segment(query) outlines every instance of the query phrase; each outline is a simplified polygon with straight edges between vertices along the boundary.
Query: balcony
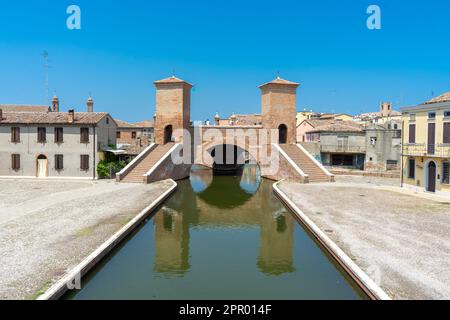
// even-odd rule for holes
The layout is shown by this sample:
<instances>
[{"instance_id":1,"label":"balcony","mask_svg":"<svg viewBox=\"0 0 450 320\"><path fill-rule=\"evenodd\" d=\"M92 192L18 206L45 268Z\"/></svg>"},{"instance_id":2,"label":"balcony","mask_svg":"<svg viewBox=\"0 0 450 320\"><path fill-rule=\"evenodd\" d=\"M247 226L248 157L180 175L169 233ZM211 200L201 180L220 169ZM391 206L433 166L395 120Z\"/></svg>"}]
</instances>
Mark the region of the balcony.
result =
<instances>
[{"instance_id":1,"label":"balcony","mask_svg":"<svg viewBox=\"0 0 450 320\"><path fill-rule=\"evenodd\" d=\"M403 147L403 155L408 156L416 156L423 157L421 156L437 157L450 158L450 144L405 144Z\"/></svg>"},{"instance_id":2,"label":"balcony","mask_svg":"<svg viewBox=\"0 0 450 320\"><path fill-rule=\"evenodd\" d=\"M366 147L364 146L357 146L349 145L343 144L345 145L321 145L321 152L326 153L347 153L358 154L362 154L366 153Z\"/></svg>"}]
</instances>

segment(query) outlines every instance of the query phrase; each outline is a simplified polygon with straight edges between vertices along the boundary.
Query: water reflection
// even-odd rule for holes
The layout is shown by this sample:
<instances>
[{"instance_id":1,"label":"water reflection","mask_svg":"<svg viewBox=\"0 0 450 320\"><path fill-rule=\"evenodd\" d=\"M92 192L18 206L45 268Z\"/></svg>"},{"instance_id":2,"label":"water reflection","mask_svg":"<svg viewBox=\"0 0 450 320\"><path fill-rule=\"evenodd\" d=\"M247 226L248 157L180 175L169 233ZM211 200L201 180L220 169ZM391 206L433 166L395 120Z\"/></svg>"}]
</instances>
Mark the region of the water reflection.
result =
<instances>
[{"instance_id":1,"label":"water reflection","mask_svg":"<svg viewBox=\"0 0 450 320\"><path fill-rule=\"evenodd\" d=\"M258 228L260 233L259 242L259 254L255 262L261 272L270 275L278 275L294 271L293 262L293 245L294 221L280 203L273 196L270 183L261 183L258 166L246 165L241 176L234 177L224 176L213 176L211 169L197 168L191 174L190 184L184 182L182 193L177 193L155 217L153 221L155 228L155 271L168 277L182 275L189 270L189 242L191 229L195 228L242 229Z\"/></svg>"},{"instance_id":2,"label":"water reflection","mask_svg":"<svg viewBox=\"0 0 450 320\"><path fill-rule=\"evenodd\" d=\"M191 180L179 181L177 191L153 217L113 252L83 280L83 290L68 293L65 298L74 299L358 299L360 292L354 290L273 194L272 182L259 178L257 168L246 167L242 177L214 177L206 170L194 172Z\"/></svg>"}]
</instances>

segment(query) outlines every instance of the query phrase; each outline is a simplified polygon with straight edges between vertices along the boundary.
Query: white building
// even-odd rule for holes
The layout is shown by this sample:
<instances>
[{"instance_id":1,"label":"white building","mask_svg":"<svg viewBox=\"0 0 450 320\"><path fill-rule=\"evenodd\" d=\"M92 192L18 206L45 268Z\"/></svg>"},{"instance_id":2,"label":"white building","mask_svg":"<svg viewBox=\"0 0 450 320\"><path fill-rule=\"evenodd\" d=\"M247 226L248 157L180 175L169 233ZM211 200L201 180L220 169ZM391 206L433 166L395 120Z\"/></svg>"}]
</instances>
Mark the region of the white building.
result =
<instances>
[{"instance_id":1,"label":"white building","mask_svg":"<svg viewBox=\"0 0 450 320\"><path fill-rule=\"evenodd\" d=\"M0 177L78 178L97 179L96 169L98 162L104 158L104 151L116 144L116 137L117 125L113 119L108 113L90 112L75 112L71 109L68 113L57 112L59 107L54 105L51 111L11 111L5 112L0 108ZM90 99L88 103L88 110L92 111Z\"/></svg>"}]
</instances>

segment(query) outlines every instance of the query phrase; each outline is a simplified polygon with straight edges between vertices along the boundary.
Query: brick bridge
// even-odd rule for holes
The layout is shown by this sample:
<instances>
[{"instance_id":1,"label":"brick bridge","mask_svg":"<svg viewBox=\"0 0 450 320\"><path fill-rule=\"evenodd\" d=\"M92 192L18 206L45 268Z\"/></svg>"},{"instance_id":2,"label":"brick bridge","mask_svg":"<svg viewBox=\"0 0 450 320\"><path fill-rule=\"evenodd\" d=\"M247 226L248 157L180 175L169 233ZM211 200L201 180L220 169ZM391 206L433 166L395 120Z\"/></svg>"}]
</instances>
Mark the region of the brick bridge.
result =
<instances>
[{"instance_id":1,"label":"brick bridge","mask_svg":"<svg viewBox=\"0 0 450 320\"><path fill-rule=\"evenodd\" d=\"M192 85L175 77L155 81L156 93L155 142L146 149L117 175L117 180L125 182L146 183L170 178L177 180L188 178L192 164L198 164L221 170L234 170L244 163L253 162L259 165L262 176L275 180L288 179L305 183L316 182L333 181L334 177L300 145L296 143L296 94L299 84L279 78L260 86L262 102L261 122L253 125L240 126L232 121L227 125L222 125L217 121L212 125L207 126L192 124L190 117L190 100Z\"/></svg>"}]
</instances>

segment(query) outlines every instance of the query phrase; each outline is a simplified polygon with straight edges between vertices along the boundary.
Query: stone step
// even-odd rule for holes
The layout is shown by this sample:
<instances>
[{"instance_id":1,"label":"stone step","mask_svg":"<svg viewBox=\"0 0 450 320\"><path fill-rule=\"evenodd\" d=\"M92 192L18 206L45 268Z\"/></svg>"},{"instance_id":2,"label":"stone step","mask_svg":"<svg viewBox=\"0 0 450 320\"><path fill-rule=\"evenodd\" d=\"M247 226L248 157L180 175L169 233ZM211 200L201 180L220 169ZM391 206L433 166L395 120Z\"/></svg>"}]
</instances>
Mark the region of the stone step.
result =
<instances>
[{"instance_id":1,"label":"stone step","mask_svg":"<svg viewBox=\"0 0 450 320\"><path fill-rule=\"evenodd\" d=\"M280 146L297 166L306 174L307 174L310 182L326 182L330 181L330 177L324 173L318 165L313 161L296 145L280 145Z\"/></svg>"},{"instance_id":2,"label":"stone step","mask_svg":"<svg viewBox=\"0 0 450 320\"><path fill-rule=\"evenodd\" d=\"M124 177L123 177L122 181L127 182L135 182L142 183L144 174L151 170L157 163L175 144L173 143L169 143L164 145L157 145L150 153L140 160L132 170Z\"/></svg>"}]
</instances>

